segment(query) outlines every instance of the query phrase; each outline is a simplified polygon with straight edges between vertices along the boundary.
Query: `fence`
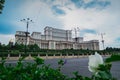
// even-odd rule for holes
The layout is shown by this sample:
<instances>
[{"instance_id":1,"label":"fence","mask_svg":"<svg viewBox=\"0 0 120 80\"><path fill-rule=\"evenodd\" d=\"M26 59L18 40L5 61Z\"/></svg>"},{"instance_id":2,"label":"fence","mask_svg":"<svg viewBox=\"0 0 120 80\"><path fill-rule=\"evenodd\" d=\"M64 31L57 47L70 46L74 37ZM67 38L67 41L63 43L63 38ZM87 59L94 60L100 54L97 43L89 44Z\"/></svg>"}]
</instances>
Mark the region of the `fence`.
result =
<instances>
[{"instance_id":1,"label":"fence","mask_svg":"<svg viewBox=\"0 0 120 80\"><path fill-rule=\"evenodd\" d=\"M48 59L59 58L78 58L87 57L92 54L87 53L85 54L34 54L36 55L30 54L25 55L21 54L15 55L11 54L7 54L6 57L8 60L17 60L21 57L27 57L24 59L29 59L27 60L32 59L34 58L32 57L39 57L44 59ZM109 56L112 54L106 53L102 53L104 54L101 53L102 56Z\"/></svg>"}]
</instances>

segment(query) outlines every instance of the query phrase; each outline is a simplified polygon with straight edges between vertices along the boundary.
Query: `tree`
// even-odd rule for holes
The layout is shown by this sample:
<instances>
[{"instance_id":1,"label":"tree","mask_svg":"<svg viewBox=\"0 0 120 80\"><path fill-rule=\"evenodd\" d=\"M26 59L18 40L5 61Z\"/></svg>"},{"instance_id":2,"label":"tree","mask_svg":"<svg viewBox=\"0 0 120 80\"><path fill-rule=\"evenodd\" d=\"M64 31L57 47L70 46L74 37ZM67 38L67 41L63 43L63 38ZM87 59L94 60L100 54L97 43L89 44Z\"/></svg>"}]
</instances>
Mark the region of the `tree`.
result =
<instances>
[{"instance_id":1,"label":"tree","mask_svg":"<svg viewBox=\"0 0 120 80\"><path fill-rule=\"evenodd\" d=\"M28 45L28 51L39 51L40 49L38 45L36 44L32 44L34 45Z\"/></svg>"},{"instance_id":2,"label":"tree","mask_svg":"<svg viewBox=\"0 0 120 80\"><path fill-rule=\"evenodd\" d=\"M1 14L4 6L5 0L0 0L0 14Z\"/></svg>"},{"instance_id":3,"label":"tree","mask_svg":"<svg viewBox=\"0 0 120 80\"><path fill-rule=\"evenodd\" d=\"M14 50L24 51L25 49L24 50L25 46L24 44L19 44L15 43L14 48L13 46Z\"/></svg>"}]
</instances>

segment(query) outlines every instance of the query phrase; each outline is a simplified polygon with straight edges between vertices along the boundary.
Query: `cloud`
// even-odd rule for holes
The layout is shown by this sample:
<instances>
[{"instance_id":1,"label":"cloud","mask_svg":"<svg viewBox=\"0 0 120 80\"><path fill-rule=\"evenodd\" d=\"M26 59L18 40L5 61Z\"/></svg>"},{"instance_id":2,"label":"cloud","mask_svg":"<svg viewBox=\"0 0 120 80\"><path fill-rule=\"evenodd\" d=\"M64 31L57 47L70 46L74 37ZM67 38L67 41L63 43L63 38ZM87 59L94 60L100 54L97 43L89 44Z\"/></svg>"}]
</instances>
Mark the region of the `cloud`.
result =
<instances>
[{"instance_id":1,"label":"cloud","mask_svg":"<svg viewBox=\"0 0 120 80\"><path fill-rule=\"evenodd\" d=\"M30 1L25 1L17 10L19 11L18 15L20 15L19 20L23 19L24 18L29 18L33 20L33 23L30 23L29 26L29 31L31 32L35 31L39 32L43 32L44 27L47 26L57 27L61 27L62 25L61 19L58 19L60 18L56 16L58 15L54 15L56 14L59 14L57 13L54 14L52 8L51 5L46 4L45 2L47 1L47 3L51 1L48 0L44 1L44 0L42 1L38 0L34 1L32 0L28 0ZM17 23L19 27L18 30L25 30L26 28L26 23L25 23L18 21L16 24L16 22L13 24L17 25ZM58 10L60 12L59 10L62 10L58 8L60 7L57 7L55 11L54 9L55 12Z\"/></svg>"},{"instance_id":2,"label":"cloud","mask_svg":"<svg viewBox=\"0 0 120 80\"><path fill-rule=\"evenodd\" d=\"M83 9L92 8L103 9L109 5L110 5L110 1L106 1L94 0L71 0L75 5L77 8L85 8Z\"/></svg>"},{"instance_id":3,"label":"cloud","mask_svg":"<svg viewBox=\"0 0 120 80\"><path fill-rule=\"evenodd\" d=\"M14 39L15 41L15 39L14 35L1 34L0 35L0 42L3 44L8 44L11 39Z\"/></svg>"}]
</instances>

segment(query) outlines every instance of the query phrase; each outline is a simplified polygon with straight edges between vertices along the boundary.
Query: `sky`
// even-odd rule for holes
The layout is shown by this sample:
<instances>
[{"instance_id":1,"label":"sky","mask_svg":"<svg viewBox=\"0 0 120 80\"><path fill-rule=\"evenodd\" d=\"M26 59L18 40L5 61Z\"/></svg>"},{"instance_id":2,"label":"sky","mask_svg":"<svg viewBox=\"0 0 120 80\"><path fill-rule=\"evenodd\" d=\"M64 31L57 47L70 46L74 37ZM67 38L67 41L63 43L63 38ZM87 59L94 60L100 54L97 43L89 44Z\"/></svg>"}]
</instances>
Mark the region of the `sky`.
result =
<instances>
[{"instance_id":1,"label":"sky","mask_svg":"<svg viewBox=\"0 0 120 80\"><path fill-rule=\"evenodd\" d=\"M102 42L101 44L102 37L101 39L101 34L105 34L103 36L103 38L105 42L105 47L115 47L120 48L120 5L120 0L6 0L4 6L5 6L3 9L2 14L0 14L0 42L3 44L8 44L9 40L11 39L15 39L15 35L16 31L26 31L26 24L25 22L21 22L20 20L29 18L34 22L29 23L29 32L42 32L43 35L44 29L46 26L50 26L50 27L68 30L72 30L73 36L74 38L74 29L80 28L79 29L77 35L77 36L82 37L84 37L85 42L86 41L96 39L100 41L100 47L102 47Z\"/></svg>"}]
</instances>

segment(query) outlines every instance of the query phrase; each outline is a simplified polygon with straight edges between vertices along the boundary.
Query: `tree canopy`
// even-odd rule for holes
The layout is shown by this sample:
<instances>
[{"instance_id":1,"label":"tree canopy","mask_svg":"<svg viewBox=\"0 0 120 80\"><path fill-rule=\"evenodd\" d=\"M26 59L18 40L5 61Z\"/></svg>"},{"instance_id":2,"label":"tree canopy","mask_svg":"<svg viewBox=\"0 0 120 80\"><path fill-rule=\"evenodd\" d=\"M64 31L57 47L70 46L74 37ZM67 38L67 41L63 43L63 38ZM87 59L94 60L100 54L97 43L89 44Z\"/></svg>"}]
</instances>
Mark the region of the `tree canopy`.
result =
<instances>
[{"instance_id":1,"label":"tree canopy","mask_svg":"<svg viewBox=\"0 0 120 80\"><path fill-rule=\"evenodd\" d=\"M1 14L4 6L5 0L0 0L0 14Z\"/></svg>"}]
</instances>

